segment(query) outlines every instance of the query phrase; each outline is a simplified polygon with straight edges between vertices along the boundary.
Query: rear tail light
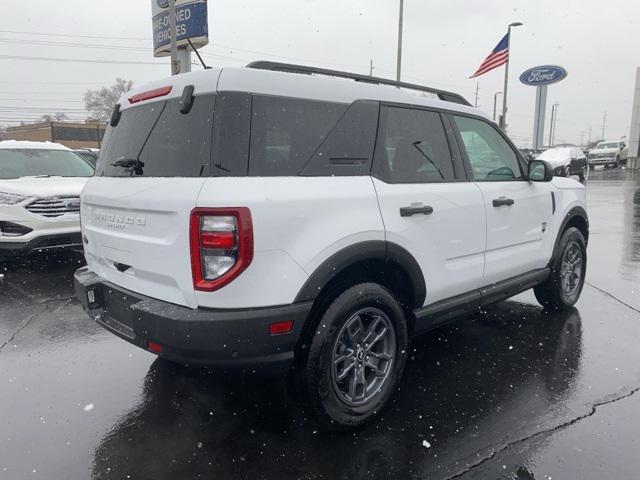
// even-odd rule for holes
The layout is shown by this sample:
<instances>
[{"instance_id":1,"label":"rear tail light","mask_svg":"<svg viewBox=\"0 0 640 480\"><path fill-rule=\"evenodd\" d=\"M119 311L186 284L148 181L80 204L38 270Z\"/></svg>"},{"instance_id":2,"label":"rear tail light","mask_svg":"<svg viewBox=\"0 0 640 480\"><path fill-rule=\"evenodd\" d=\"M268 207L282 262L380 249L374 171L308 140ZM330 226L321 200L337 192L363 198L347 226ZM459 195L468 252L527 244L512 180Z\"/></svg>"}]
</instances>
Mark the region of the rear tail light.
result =
<instances>
[{"instance_id":1,"label":"rear tail light","mask_svg":"<svg viewBox=\"0 0 640 480\"><path fill-rule=\"evenodd\" d=\"M190 225L190 239L192 272L195 290L212 291L219 289L233 280L251 263L253 256L253 239L252 222L250 210L244 206L235 208L197 208L192 211Z\"/></svg>"}]
</instances>

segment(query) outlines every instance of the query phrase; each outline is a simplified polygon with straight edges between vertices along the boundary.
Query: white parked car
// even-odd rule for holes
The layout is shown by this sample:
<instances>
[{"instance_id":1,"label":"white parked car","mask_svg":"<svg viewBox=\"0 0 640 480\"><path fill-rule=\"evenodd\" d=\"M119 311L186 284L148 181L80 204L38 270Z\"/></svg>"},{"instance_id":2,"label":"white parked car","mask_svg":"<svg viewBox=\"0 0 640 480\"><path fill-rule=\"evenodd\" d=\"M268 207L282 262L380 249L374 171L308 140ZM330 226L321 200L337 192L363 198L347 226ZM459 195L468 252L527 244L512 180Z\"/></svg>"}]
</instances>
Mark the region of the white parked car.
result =
<instances>
[{"instance_id":1,"label":"white parked car","mask_svg":"<svg viewBox=\"0 0 640 480\"><path fill-rule=\"evenodd\" d=\"M554 176L559 176L568 177L572 175L577 175L582 183L588 178L587 160L582 150L577 147L557 147L551 148L539 154L536 158L547 162L553 167Z\"/></svg>"},{"instance_id":2,"label":"white parked car","mask_svg":"<svg viewBox=\"0 0 640 480\"><path fill-rule=\"evenodd\" d=\"M69 149L59 144L48 142L9 141L0 141L0 258L13 258L34 252L56 250L82 247L79 221L80 193L88 178L93 175L93 169L85 160Z\"/></svg>"},{"instance_id":3,"label":"white parked car","mask_svg":"<svg viewBox=\"0 0 640 480\"><path fill-rule=\"evenodd\" d=\"M553 178L551 166L542 160L526 163L508 137L487 117L455 93L365 76L261 61L246 68L216 68L174 76L124 94L114 110L103 145L96 175L89 180L80 198L86 266L75 273L76 295L91 318L121 338L171 361L187 364L205 364L251 375L261 368L285 374L325 425L358 426L373 418L393 395L406 363L409 339L457 316L532 288L540 302L549 308L567 309L579 299L586 271L588 230L584 186L572 178ZM414 94L410 89L433 93L438 99Z\"/></svg>"},{"instance_id":4,"label":"white parked car","mask_svg":"<svg viewBox=\"0 0 640 480\"><path fill-rule=\"evenodd\" d=\"M604 165L605 169L611 167L616 168L621 165L626 164L628 155L628 149L626 143L621 140L611 140L598 143L595 148L590 151L588 155L588 164L590 169L592 169L598 165Z\"/></svg>"}]
</instances>

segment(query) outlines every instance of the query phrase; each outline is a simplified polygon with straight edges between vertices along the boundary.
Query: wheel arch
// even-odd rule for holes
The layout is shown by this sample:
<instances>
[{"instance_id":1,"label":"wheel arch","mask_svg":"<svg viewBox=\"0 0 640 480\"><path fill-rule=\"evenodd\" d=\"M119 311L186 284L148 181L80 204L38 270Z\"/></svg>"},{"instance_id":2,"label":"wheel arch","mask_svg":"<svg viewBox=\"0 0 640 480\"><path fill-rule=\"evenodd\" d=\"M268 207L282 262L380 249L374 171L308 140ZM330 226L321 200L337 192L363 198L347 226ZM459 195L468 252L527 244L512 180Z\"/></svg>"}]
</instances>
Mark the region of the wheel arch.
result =
<instances>
[{"instance_id":1,"label":"wheel arch","mask_svg":"<svg viewBox=\"0 0 640 480\"><path fill-rule=\"evenodd\" d=\"M568 210L562 222L555 240L552 261L555 259L562 235L568 228L573 227L577 228L583 235L586 243L588 243L589 235L589 222L587 214L584 208L580 206L574 206Z\"/></svg>"},{"instance_id":2,"label":"wheel arch","mask_svg":"<svg viewBox=\"0 0 640 480\"><path fill-rule=\"evenodd\" d=\"M333 254L315 269L297 294L294 302L314 301L331 287L339 283L341 279L347 280L353 278L364 281L386 280L383 284L393 292L397 293L408 292L401 295L403 300L408 301L407 307L413 309L423 306L426 296L426 287L423 272L414 257L406 249L394 243L379 240L362 242L349 246ZM391 284L395 280L404 280L410 282L399 289Z\"/></svg>"}]
</instances>

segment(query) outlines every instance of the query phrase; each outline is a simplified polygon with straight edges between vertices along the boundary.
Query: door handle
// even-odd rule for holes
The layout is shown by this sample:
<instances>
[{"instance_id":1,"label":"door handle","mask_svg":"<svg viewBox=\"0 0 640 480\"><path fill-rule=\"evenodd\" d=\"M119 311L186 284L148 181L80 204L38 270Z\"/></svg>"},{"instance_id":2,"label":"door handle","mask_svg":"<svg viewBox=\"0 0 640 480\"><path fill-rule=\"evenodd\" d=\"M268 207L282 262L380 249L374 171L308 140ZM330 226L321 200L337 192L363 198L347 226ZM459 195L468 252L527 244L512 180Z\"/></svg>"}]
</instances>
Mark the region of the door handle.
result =
<instances>
[{"instance_id":1,"label":"door handle","mask_svg":"<svg viewBox=\"0 0 640 480\"><path fill-rule=\"evenodd\" d=\"M424 206L422 205L418 206L400 207L400 217L406 217L411 216L416 214L420 214L429 215L433 213L433 208L430 206Z\"/></svg>"},{"instance_id":2,"label":"door handle","mask_svg":"<svg viewBox=\"0 0 640 480\"><path fill-rule=\"evenodd\" d=\"M502 197L493 200L493 203L492 201L494 207L506 206L510 206L514 204L515 202L513 199L502 196Z\"/></svg>"}]
</instances>

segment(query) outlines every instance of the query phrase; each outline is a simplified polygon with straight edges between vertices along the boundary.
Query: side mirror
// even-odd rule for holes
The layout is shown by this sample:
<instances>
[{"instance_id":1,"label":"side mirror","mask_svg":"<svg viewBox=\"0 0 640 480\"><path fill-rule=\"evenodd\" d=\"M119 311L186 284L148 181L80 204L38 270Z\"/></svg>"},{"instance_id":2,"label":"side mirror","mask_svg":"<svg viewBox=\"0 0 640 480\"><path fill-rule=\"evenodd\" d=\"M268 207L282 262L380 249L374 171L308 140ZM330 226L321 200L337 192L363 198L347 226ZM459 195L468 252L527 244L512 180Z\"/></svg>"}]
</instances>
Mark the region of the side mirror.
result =
<instances>
[{"instance_id":1,"label":"side mirror","mask_svg":"<svg viewBox=\"0 0 640 480\"><path fill-rule=\"evenodd\" d=\"M528 179L533 182L548 182L552 180L553 176L553 169L549 163L545 161L541 160L532 160L529 164L528 175Z\"/></svg>"}]
</instances>

